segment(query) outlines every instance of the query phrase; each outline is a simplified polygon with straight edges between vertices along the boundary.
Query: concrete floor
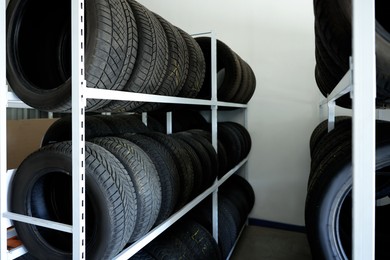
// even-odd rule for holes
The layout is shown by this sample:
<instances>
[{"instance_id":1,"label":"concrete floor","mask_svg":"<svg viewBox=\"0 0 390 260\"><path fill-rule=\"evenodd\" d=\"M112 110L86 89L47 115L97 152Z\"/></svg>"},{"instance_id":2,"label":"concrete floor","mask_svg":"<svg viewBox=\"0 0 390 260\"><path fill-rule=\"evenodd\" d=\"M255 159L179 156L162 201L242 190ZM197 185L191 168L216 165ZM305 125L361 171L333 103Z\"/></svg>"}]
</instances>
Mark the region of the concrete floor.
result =
<instances>
[{"instance_id":1,"label":"concrete floor","mask_svg":"<svg viewBox=\"0 0 390 260\"><path fill-rule=\"evenodd\" d=\"M306 236L304 233L295 232L255 226L247 226L243 231L231 256L230 260L286 260L312 260L309 247Z\"/></svg>"}]
</instances>

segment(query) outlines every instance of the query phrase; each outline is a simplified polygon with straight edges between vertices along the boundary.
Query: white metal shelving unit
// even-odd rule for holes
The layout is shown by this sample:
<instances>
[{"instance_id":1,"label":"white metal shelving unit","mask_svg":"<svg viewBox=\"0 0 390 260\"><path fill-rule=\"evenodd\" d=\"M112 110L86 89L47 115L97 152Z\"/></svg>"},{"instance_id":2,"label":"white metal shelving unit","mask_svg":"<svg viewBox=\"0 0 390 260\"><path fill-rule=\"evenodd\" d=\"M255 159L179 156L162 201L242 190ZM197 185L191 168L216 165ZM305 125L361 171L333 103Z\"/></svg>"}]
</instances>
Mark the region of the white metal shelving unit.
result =
<instances>
[{"instance_id":1,"label":"white metal shelving unit","mask_svg":"<svg viewBox=\"0 0 390 260\"><path fill-rule=\"evenodd\" d=\"M15 229L8 230L14 220L58 230L73 234L73 260L86 259L85 224L85 165L84 150L85 142L84 133L85 106L87 99L103 99L137 101L181 104L202 105L210 106L211 115L212 137L213 146L217 150L217 136L218 106L240 108L245 110L245 127L247 116L246 111L247 105L217 101L216 35L212 32L205 33L211 35L212 63L212 96L210 100L205 100L174 97L87 88L84 76L84 0L72 0L72 104L72 125L77 127L72 127L72 190L73 226L31 217L13 213L8 211L8 188L15 170L7 171L7 157L6 145L7 141L6 130L6 107L23 108L30 108L16 97L12 92L8 92L6 76L6 8L8 1L0 0L0 11L2 15L0 21L0 145L0 188L1 192L0 201L0 259L13 259L25 253L26 249L22 246L13 250L7 250L7 238L16 235ZM218 242L218 224L217 195L218 187L247 162L247 157L220 179L216 180L214 184L161 224L152 230L141 239L122 251L115 259L128 259L184 215L205 198L211 194L213 198L213 236Z\"/></svg>"},{"instance_id":2,"label":"white metal shelving unit","mask_svg":"<svg viewBox=\"0 0 390 260\"><path fill-rule=\"evenodd\" d=\"M352 229L352 258L355 260L375 260L375 115L376 107L375 103L376 93L376 71L375 48L375 0L352 0L352 46L353 54L351 61L350 69L335 88L333 91L321 105L328 104L328 130L334 129L335 117L335 100L345 94L350 92L352 100L352 108L353 112L352 117L352 148L353 182Z\"/></svg>"}]
</instances>

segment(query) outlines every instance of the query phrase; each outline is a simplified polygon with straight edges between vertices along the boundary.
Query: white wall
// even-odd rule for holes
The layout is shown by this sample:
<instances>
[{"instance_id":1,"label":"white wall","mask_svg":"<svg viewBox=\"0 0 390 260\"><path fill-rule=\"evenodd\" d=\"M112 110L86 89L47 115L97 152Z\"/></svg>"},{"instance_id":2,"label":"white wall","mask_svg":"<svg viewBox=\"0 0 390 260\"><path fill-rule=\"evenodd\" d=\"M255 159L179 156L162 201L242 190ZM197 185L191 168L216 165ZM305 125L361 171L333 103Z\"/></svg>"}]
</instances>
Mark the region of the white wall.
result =
<instances>
[{"instance_id":1,"label":"white wall","mask_svg":"<svg viewBox=\"0 0 390 260\"><path fill-rule=\"evenodd\" d=\"M320 121L318 105L321 95L315 83L314 74L315 61L314 56L314 20L312 0L246 0L242 1L232 0L194 0L190 1L176 0L140 0L139 2L177 26L190 33L212 30L216 32L218 38L229 46L250 64L257 77L257 89L249 104L248 114L249 126L253 144L248 167L250 181L256 193L256 203L250 217L296 225L304 225L304 209L307 179L310 167L309 141L312 131Z\"/></svg>"}]
</instances>

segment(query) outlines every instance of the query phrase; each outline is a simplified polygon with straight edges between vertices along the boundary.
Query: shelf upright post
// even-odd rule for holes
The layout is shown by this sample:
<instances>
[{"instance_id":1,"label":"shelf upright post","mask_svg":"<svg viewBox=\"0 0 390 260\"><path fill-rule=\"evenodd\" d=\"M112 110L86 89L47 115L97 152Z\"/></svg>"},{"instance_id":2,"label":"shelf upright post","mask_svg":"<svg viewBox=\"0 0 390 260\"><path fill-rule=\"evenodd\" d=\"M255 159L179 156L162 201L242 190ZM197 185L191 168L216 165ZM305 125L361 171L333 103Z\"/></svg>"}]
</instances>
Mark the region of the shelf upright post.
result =
<instances>
[{"instance_id":1,"label":"shelf upright post","mask_svg":"<svg viewBox=\"0 0 390 260\"><path fill-rule=\"evenodd\" d=\"M7 5L6 0L0 0L0 69L0 190L1 194L0 199L0 214L1 212L0 221L0 259L7 259L7 232L6 219L3 214L7 211L7 194L5 194L6 186L7 157L7 139L6 126L7 122L6 120L8 96L7 94L8 90L6 78L6 7Z\"/></svg>"},{"instance_id":2,"label":"shelf upright post","mask_svg":"<svg viewBox=\"0 0 390 260\"><path fill-rule=\"evenodd\" d=\"M168 134L172 134L173 132L173 127L172 123L173 125L172 118L172 112L170 111L171 112L167 112L166 115L166 133Z\"/></svg>"},{"instance_id":3,"label":"shelf upright post","mask_svg":"<svg viewBox=\"0 0 390 260\"><path fill-rule=\"evenodd\" d=\"M218 116L217 109L218 109L217 105L218 101L217 96L217 40L215 32L211 30L211 99L212 103L211 108L211 122L212 144L214 148L218 153L217 147L218 148L217 133L218 121L217 114ZM212 193L212 217L213 235L214 239L218 242L218 188Z\"/></svg>"},{"instance_id":4,"label":"shelf upright post","mask_svg":"<svg viewBox=\"0 0 390 260\"><path fill-rule=\"evenodd\" d=\"M352 5L352 25L353 73L353 166L353 204L352 208L353 234L353 247L352 258L356 260L367 260L375 258L375 151L375 108L376 86L375 45L375 1L359 0L353 0Z\"/></svg>"},{"instance_id":5,"label":"shelf upright post","mask_svg":"<svg viewBox=\"0 0 390 260\"><path fill-rule=\"evenodd\" d=\"M84 10L85 6L83 0L72 0L71 28L72 28L72 82L72 196L73 220L72 224L73 230L73 260L80 260L86 259L86 253L85 249L86 243L85 239L86 229L85 224L86 220L85 203L85 153L85 141L84 137L85 133L85 107L86 103L85 92L86 87L84 61L85 44L84 39L85 34L84 25Z\"/></svg>"}]
</instances>

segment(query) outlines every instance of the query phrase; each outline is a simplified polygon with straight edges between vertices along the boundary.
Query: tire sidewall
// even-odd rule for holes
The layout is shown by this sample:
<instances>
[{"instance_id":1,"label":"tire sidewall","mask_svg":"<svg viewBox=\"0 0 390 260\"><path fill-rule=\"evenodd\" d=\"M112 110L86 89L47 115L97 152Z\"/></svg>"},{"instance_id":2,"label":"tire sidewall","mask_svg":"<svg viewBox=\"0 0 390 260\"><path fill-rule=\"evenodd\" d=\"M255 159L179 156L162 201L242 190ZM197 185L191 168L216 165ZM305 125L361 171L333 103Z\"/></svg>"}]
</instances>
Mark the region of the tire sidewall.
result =
<instances>
[{"instance_id":1,"label":"tire sidewall","mask_svg":"<svg viewBox=\"0 0 390 260\"><path fill-rule=\"evenodd\" d=\"M22 164L17 171L23 171L23 174L15 174L13 182L18 184L11 191L11 211L15 213L31 216L31 203L33 203L33 189L39 180L52 172L60 172L71 177L72 167L72 161L71 156L51 151L39 151L36 153L32 154L27 164ZM106 249L104 246L107 238L106 235L111 224L106 209L110 207L109 202L102 191L96 176L86 166L86 187L89 199L88 203L92 204L94 216L92 218L96 225L93 230L89 230L90 234L87 243L87 256L93 259L102 254ZM37 226L19 222L15 222L15 227L18 233L23 239L24 244L28 251L32 253L37 259L45 259L49 254L51 259L72 259L72 252L64 252L51 245L49 241L42 237L37 229ZM40 159L44 156L45 160Z\"/></svg>"}]
</instances>

